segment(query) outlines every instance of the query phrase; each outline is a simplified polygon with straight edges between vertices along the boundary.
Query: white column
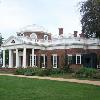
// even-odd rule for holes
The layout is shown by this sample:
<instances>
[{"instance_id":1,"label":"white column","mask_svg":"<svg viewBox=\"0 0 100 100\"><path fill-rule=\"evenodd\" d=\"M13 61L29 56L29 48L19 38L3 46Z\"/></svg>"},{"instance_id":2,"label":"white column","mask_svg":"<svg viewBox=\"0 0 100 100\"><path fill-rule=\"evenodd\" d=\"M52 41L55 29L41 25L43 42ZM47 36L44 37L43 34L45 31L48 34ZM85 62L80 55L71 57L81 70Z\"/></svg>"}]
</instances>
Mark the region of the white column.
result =
<instances>
[{"instance_id":1,"label":"white column","mask_svg":"<svg viewBox=\"0 0 100 100\"><path fill-rule=\"evenodd\" d=\"M32 67L34 67L34 49L32 49Z\"/></svg>"},{"instance_id":2,"label":"white column","mask_svg":"<svg viewBox=\"0 0 100 100\"><path fill-rule=\"evenodd\" d=\"M9 51L9 68L12 68L13 66L13 54L11 48Z\"/></svg>"},{"instance_id":3,"label":"white column","mask_svg":"<svg viewBox=\"0 0 100 100\"><path fill-rule=\"evenodd\" d=\"M24 48L23 51L23 66L25 69L26 65L26 48Z\"/></svg>"},{"instance_id":4,"label":"white column","mask_svg":"<svg viewBox=\"0 0 100 100\"><path fill-rule=\"evenodd\" d=\"M19 60L18 49L16 49L16 68L19 67Z\"/></svg>"},{"instance_id":5,"label":"white column","mask_svg":"<svg viewBox=\"0 0 100 100\"><path fill-rule=\"evenodd\" d=\"M5 67L5 50L3 50L3 66L1 67Z\"/></svg>"}]
</instances>

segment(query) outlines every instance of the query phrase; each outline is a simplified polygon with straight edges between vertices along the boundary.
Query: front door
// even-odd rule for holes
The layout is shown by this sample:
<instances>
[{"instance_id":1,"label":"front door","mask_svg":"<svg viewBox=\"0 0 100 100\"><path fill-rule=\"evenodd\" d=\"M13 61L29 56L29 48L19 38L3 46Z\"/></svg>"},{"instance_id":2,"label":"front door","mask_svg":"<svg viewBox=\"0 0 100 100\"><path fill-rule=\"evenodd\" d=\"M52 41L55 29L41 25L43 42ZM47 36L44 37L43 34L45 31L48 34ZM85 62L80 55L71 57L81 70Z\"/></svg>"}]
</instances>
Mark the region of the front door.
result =
<instances>
[{"instance_id":1,"label":"front door","mask_svg":"<svg viewBox=\"0 0 100 100\"><path fill-rule=\"evenodd\" d=\"M22 67L23 61L23 56L19 56L19 67Z\"/></svg>"}]
</instances>

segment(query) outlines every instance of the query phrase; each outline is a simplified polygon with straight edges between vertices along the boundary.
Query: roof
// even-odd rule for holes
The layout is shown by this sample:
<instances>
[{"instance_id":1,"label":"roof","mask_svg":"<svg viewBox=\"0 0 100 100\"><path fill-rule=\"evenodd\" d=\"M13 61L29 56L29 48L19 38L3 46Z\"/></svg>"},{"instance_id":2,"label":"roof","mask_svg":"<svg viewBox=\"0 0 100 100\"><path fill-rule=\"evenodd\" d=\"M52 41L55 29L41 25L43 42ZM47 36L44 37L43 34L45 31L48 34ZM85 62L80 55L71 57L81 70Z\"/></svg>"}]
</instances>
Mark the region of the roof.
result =
<instances>
[{"instance_id":1,"label":"roof","mask_svg":"<svg viewBox=\"0 0 100 100\"><path fill-rule=\"evenodd\" d=\"M20 29L19 32L47 32L47 31L43 26L39 26L35 24L31 25L28 25Z\"/></svg>"}]
</instances>

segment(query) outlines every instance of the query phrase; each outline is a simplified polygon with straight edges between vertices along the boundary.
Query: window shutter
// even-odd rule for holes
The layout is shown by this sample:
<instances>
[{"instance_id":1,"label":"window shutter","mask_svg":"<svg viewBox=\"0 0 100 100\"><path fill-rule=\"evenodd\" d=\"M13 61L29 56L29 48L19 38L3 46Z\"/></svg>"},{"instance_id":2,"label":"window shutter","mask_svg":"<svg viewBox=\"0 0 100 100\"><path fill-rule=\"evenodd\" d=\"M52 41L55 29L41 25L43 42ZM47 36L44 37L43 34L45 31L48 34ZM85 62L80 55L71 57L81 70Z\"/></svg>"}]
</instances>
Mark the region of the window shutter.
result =
<instances>
[{"instance_id":1,"label":"window shutter","mask_svg":"<svg viewBox=\"0 0 100 100\"><path fill-rule=\"evenodd\" d=\"M81 64L84 64L84 54L81 54Z\"/></svg>"},{"instance_id":2,"label":"window shutter","mask_svg":"<svg viewBox=\"0 0 100 100\"><path fill-rule=\"evenodd\" d=\"M38 68L38 56L36 56L36 65Z\"/></svg>"},{"instance_id":3,"label":"window shutter","mask_svg":"<svg viewBox=\"0 0 100 100\"><path fill-rule=\"evenodd\" d=\"M59 56L57 56L57 68L59 68Z\"/></svg>"},{"instance_id":4,"label":"window shutter","mask_svg":"<svg viewBox=\"0 0 100 100\"><path fill-rule=\"evenodd\" d=\"M42 67L43 60L43 56L40 56L40 67Z\"/></svg>"},{"instance_id":5,"label":"window shutter","mask_svg":"<svg viewBox=\"0 0 100 100\"><path fill-rule=\"evenodd\" d=\"M45 56L45 65L47 68L47 56Z\"/></svg>"},{"instance_id":6,"label":"window shutter","mask_svg":"<svg viewBox=\"0 0 100 100\"><path fill-rule=\"evenodd\" d=\"M76 64L76 55L73 55L72 58L72 64Z\"/></svg>"},{"instance_id":7,"label":"window shutter","mask_svg":"<svg viewBox=\"0 0 100 100\"><path fill-rule=\"evenodd\" d=\"M28 57L28 66L30 66L30 54Z\"/></svg>"},{"instance_id":8,"label":"window shutter","mask_svg":"<svg viewBox=\"0 0 100 100\"><path fill-rule=\"evenodd\" d=\"M53 56L51 56L51 64L53 68Z\"/></svg>"}]
</instances>

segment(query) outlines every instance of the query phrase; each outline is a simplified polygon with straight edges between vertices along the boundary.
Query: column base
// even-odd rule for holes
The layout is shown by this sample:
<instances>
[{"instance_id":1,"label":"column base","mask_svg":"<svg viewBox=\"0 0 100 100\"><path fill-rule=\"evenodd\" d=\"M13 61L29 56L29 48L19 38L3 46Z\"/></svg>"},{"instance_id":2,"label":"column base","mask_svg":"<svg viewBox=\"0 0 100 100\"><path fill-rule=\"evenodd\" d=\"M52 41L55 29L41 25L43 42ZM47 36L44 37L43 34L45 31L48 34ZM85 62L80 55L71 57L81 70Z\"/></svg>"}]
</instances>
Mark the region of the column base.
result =
<instances>
[{"instance_id":1,"label":"column base","mask_svg":"<svg viewBox=\"0 0 100 100\"><path fill-rule=\"evenodd\" d=\"M2 68L5 68L5 66L2 66Z\"/></svg>"}]
</instances>

